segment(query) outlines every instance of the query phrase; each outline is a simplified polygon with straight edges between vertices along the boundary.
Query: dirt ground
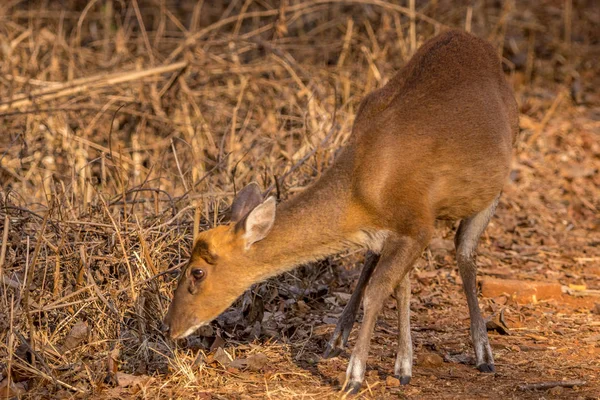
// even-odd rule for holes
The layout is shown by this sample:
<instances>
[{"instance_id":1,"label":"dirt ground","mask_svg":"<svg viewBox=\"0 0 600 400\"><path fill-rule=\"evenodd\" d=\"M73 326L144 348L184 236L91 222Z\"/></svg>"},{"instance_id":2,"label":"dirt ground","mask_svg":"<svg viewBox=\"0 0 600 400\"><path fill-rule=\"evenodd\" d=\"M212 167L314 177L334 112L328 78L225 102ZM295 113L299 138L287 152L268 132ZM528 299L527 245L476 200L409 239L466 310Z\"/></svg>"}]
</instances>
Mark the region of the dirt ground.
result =
<instances>
[{"instance_id":1,"label":"dirt ground","mask_svg":"<svg viewBox=\"0 0 600 400\"><path fill-rule=\"evenodd\" d=\"M496 363L495 374L480 374L474 367L467 307L456 265L452 238L458 224L440 221L435 237L412 273L411 325L415 360L411 384L401 387L393 377L397 331L395 301L390 299L377 322L361 396L365 398L450 399L600 399L600 73L600 5L595 1L399 1L234 1L226 3L183 1L10 1L0 4L0 311L0 398L53 398L334 399L346 397L340 389L361 316L352 333L346 353L327 360L321 355L359 274L364 254L343 254L256 285L214 323L177 343L166 339L158 329L195 233L227 220L227 209L236 190L252 180L286 200L318 178L348 137L360 98L383 85L424 40L449 27L467 29L496 45L519 104L521 131L510 176L496 213L479 246L480 305L486 318ZM549 287L532 291L526 287L544 283Z\"/></svg>"}]
</instances>

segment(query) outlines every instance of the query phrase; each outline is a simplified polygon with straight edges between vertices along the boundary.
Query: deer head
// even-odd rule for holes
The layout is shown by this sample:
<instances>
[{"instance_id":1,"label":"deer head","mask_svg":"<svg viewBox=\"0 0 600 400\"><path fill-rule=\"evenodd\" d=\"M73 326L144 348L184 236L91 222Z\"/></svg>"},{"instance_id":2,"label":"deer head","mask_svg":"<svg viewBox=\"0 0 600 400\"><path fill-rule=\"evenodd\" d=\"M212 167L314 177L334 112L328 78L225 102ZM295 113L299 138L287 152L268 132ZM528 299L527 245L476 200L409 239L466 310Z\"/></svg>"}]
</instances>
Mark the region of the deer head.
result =
<instances>
[{"instance_id":1,"label":"deer head","mask_svg":"<svg viewBox=\"0 0 600 400\"><path fill-rule=\"evenodd\" d=\"M219 226L199 234L194 244L188 264L183 269L174 296L164 320L165 327L172 338L183 338L194 332L199 327L207 324L228 308L243 292L260 279L262 269L257 264L256 250L254 244L264 239L270 232L275 220L276 202L274 197L270 197L263 201L258 184L252 183L240 191L231 206L231 223Z\"/></svg>"}]
</instances>

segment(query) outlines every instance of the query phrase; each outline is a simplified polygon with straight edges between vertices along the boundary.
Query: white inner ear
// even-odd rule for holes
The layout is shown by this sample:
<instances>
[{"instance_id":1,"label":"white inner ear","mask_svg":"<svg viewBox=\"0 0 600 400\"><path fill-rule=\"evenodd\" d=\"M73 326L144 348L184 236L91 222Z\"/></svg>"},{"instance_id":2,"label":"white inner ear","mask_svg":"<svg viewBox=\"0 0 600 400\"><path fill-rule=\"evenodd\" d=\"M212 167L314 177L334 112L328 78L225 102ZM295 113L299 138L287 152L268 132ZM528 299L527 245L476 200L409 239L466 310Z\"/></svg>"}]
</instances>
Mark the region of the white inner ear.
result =
<instances>
[{"instance_id":1,"label":"white inner ear","mask_svg":"<svg viewBox=\"0 0 600 400\"><path fill-rule=\"evenodd\" d=\"M268 234L273 226L276 212L276 202L275 198L271 196L262 203L253 209L246 218L244 238L246 243L245 245L246 249L250 248L252 244L264 239Z\"/></svg>"}]
</instances>

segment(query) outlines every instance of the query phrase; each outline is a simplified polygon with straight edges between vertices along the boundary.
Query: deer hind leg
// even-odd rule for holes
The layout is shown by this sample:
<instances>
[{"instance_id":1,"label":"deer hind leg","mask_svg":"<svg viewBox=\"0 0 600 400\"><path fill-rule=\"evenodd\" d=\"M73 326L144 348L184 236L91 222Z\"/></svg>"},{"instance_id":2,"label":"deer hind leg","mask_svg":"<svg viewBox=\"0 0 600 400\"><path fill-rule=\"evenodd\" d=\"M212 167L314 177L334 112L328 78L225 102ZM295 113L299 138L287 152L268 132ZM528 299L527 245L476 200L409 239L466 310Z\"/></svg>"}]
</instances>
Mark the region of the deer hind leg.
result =
<instances>
[{"instance_id":1,"label":"deer hind leg","mask_svg":"<svg viewBox=\"0 0 600 400\"><path fill-rule=\"evenodd\" d=\"M397 303L398 319L398 349L394 372L395 376L399 379L401 384L405 385L410 382L412 375L413 351L411 338L410 321L410 298L411 294L409 273L407 273L395 290L395 295Z\"/></svg>"},{"instance_id":2,"label":"deer hind leg","mask_svg":"<svg viewBox=\"0 0 600 400\"><path fill-rule=\"evenodd\" d=\"M416 259L420 256L430 237L430 230L425 230L418 235L410 236L390 236L386 241L379 261L366 288L363 301L364 315L357 341L352 353L346 373L346 384L344 391L352 393L357 393L361 386L364 378L371 338L377 317L385 301L394 291L412 267Z\"/></svg>"},{"instance_id":3,"label":"deer hind leg","mask_svg":"<svg viewBox=\"0 0 600 400\"><path fill-rule=\"evenodd\" d=\"M342 313L337 323L336 327L324 353L324 358L334 357L340 354L344 349L347 343L348 338L356 319L356 315L366 286L373 271L379 260L380 256L369 251L365 258L365 263L360 275L357 285Z\"/></svg>"},{"instance_id":4,"label":"deer hind leg","mask_svg":"<svg viewBox=\"0 0 600 400\"><path fill-rule=\"evenodd\" d=\"M475 258L475 251L480 237L484 231L493 215L499 199L499 195L486 209L469 218L462 220L456 233L455 240L458 267L463 283L464 290L466 295L470 317L470 329L476 360L476 366L482 372L495 372L493 356L489 343L486 326L480 311L477 297L476 274L477 270Z\"/></svg>"}]
</instances>

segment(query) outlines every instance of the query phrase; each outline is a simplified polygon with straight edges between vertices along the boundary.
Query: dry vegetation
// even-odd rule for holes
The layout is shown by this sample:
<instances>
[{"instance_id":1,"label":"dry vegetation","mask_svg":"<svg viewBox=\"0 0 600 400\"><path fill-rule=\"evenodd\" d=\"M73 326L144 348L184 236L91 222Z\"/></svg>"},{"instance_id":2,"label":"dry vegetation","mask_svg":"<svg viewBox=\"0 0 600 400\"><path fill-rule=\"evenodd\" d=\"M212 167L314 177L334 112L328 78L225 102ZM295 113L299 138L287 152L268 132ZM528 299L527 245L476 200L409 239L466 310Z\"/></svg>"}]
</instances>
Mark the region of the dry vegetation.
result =
<instances>
[{"instance_id":1,"label":"dry vegetation","mask_svg":"<svg viewBox=\"0 0 600 400\"><path fill-rule=\"evenodd\" d=\"M569 293L532 304L521 304L506 295L481 299L486 314L498 319L501 310L510 335L490 334L499 367L496 375L482 375L473 369L466 306L449 241L455 225L440 224L437 237L413 274L413 338L417 363L411 385L400 388L391 380L396 332L393 301L378 322L363 395L378 398L598 398L600 393L600 181L599 7L596 1L404 1L392 4L381 0L247 1L216 2L163 0L7 1L0 3L0 232L0 396L31 398L336 398L348 355L326 361L319 356L356 278L360 254L344 255L258 285L209 328L178 343L168 342L158 331L180 266L185 262L193 235L226 219L227 207L235 191L253 179L285 200L317 178L348 136L359 100L368 92L383 85L424 40L449 27L464 28L491 41L503 56L507 77L515 87L521 112L521 132L510 182L480 248L481 276L559 282ZM537 392L520 385L565 379L581 381L582 386L545 388Z\"/></svg>"}]
</instances>

